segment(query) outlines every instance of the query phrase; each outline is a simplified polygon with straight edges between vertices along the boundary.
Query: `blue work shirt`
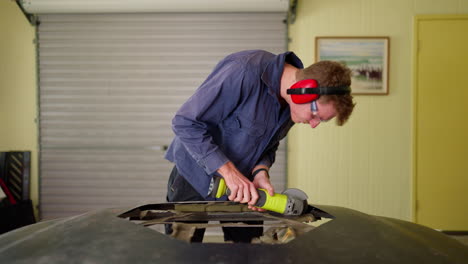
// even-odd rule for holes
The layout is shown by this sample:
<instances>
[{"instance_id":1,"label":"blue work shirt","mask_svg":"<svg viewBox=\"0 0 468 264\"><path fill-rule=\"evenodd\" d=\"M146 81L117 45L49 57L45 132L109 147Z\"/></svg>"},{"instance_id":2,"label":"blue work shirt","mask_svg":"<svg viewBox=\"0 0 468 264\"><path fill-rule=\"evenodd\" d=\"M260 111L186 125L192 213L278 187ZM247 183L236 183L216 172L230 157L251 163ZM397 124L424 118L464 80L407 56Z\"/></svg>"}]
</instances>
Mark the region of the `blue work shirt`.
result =
<instances>
[{"instance_id":1,"label":"blue work shirt","mask_svg":"<svg viewBox=\"0 0 468 264\"><path fill-rule=\"evenodd\" d=\"M303 64L293 52L288 52L277 55L261 50L251 50L231 54L219 62L213 71L196 91L179 109L172 121L172 126L175 136L164 157L175 164L179 172L203 197L207 197L211 179L218 169L230 160L244 176L249 177L256 165L261 164L271 167L275 160L275 153L280 141L294 124L291 119L289 106L285 103L281 105L280 98L280 84L285 62L299 68L303 68Z\"/></svg>"}]
</instances>

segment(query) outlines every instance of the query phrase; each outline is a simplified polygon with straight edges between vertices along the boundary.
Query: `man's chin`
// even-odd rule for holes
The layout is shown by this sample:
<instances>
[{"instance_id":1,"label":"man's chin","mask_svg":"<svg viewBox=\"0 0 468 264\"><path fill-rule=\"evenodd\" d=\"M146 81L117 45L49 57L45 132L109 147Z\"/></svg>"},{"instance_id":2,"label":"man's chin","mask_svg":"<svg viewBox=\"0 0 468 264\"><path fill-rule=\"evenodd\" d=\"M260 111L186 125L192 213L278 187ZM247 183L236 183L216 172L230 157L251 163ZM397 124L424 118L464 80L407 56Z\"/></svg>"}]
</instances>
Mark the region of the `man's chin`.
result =
<instances>
[{"instance_id":1,"label":"man's chin","mask_svg":"<svg viewBox=\"0 0 468 264\"><path fill-rule=\"evenodd\" d=\"M297 119L292 119L293 122L297 124L310 124L308 122L303 120Z\"/></svg>"}]
</instances>

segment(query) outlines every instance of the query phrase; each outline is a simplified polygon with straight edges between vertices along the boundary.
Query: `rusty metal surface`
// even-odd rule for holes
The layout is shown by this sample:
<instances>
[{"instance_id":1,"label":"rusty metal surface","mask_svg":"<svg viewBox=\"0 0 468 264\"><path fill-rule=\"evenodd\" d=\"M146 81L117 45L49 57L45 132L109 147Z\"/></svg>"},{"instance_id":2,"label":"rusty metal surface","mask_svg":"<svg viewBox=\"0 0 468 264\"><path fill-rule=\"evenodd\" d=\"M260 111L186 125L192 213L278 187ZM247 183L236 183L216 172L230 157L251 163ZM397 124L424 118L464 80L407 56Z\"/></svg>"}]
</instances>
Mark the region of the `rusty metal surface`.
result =
<instances>
[{"instance_id":1,"label":"rusty metal surface","mask_svg":"<svg viewBox=\"0 0 468 264\"><path fill-rule=\"evenodd\" d=\"M142 225L130 221L130 217L145 211L150 212L154 210L154 204L132 209L112 209L97 211L73 217L38 223L10 232L0 236L0 259L2 263L184 263L364 263L468 263L468 248L459 242L443 234L425 227L408 222L390 218L373 216L345 208L330 206L319 206L309 211L315 218L325 214L333 215L334 219L307 232L286 243L280 244L257 243L245 244L188 243L162 234ZM172 204L159 204L157 208L169 211L176 207ZM235 217L249 215L249 212L231 212ZM290 230L283 229L287 241ZM201 215L209 215L206 210L199 210ZM289 221L302 222L295 219L285 218ZM194 213L190 211L181 213ZM155 219L141 220L150 221Z\"/></svg>"}]
</instances>

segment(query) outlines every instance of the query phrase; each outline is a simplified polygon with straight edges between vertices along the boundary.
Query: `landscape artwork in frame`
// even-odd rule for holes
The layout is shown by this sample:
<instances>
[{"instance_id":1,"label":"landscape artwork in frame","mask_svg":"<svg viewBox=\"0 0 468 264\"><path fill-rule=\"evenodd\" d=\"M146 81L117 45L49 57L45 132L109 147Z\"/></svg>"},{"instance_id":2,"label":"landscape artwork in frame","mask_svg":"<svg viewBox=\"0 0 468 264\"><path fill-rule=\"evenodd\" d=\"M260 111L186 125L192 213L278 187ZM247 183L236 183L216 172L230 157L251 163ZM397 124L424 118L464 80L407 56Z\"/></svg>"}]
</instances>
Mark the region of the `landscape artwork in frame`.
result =
<instances>
[{"instance_id":1,"label":"landscape artwork in frame","mask_svg":"<svg viewBox=\"0 0 468 264\"><path fill-rule=\"evenodd\" d=\"M353 94L380 94L384 95L388 94L388 77L389 55L389 37L316 37L316 57L316 61L321 61L326 60L337 61L346 65L352 70L352 82L351 86Z\"/></svg>"}]
</instances>

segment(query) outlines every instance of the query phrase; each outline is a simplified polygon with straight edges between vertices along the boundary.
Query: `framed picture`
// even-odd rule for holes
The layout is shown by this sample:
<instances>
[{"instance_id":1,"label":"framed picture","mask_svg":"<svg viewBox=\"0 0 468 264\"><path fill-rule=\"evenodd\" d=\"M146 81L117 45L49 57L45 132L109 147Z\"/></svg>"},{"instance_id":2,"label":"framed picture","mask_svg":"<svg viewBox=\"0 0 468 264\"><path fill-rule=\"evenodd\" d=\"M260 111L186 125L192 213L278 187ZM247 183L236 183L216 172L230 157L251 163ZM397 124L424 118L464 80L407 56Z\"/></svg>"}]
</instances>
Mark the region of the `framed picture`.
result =
<instances>
[{"instance_id":1,"label":"framed picture","mask_svg":"<svg viewBox=\"0 0 468 264\"><path fill-rule=\"evenodd\" d=\"M316 37L315 42L315 55L316 61L331 60L341 62L351 69L352 73L352 94L385 95L389 93L388 80L389 58L389 37Z\"/></svg>"}]
</instances>

